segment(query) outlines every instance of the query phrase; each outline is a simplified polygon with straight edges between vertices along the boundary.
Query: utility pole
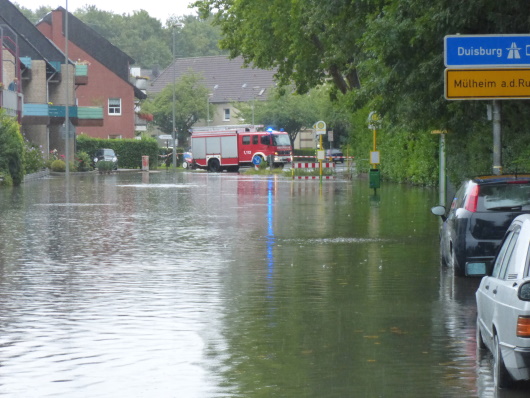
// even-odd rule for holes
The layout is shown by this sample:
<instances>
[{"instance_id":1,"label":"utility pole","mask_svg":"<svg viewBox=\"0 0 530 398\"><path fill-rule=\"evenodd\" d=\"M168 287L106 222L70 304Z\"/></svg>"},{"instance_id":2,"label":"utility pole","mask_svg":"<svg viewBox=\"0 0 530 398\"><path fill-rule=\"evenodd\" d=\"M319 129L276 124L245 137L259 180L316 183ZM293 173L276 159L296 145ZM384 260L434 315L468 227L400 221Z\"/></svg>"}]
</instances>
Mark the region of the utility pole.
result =
<instances>
[{"instance_id":1,"label":"utility pole","mask_svg":"<svg viewBox=\"0 0 530 398\"><path fill-rule=\"evenodd\" d=\"M492 103L493 132L493 175L502 175L502 141L501 137L502 133L501 122L501 106L499 100L493 100Z\"/></svg>"}]
</instances>

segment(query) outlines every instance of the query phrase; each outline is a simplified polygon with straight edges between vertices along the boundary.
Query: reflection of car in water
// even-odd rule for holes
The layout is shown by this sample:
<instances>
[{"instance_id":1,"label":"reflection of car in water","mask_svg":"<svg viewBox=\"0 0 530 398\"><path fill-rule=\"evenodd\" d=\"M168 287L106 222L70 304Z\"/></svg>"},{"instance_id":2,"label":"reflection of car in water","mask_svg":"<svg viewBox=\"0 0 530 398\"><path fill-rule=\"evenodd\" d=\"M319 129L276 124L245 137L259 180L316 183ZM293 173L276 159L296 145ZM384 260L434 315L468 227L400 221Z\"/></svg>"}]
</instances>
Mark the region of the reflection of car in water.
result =
<instances>
[{"instance_id":1,"label":"reflection of car in water","mask_svg":"<svg viewBox=\"0 0 530 398\"><path fill-rule=\"evenodd\" d=\"M483 278L476 293L477 311L477 346L482 349L487 347L493 353L493 367L494 383L497 388L509 387L514 380L530 380L530 271L529 267L530 249L530 215L526 214L517 217L510 225L496 257L492 272Z\"/></svg>"},{"instance_id":2,"label":"reflection of car in water","mask_svg":"<svg viewBox=\"0 0 530 398\"><path fill-rule=\"evenodd\" d=\"M118 159L113 149L105 148L101 149L97 149L94 155L93 159L94 167L96 167L97 162L102 161L109 161L114 163L114 170L117 170L118 166Z\"/></svg>"}]
</instances>

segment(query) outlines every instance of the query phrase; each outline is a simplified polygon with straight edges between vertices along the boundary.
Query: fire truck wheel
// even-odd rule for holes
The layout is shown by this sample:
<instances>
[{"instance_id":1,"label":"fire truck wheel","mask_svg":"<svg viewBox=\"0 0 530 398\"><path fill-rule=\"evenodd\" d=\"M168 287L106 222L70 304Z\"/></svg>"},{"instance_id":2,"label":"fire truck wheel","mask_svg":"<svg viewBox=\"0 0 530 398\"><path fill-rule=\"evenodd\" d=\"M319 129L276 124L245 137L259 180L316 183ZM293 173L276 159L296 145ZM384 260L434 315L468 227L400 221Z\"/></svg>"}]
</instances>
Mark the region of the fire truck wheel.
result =
<instances>
[{"instance_id":1,"label":"fire truck wheel","mask_svg":"<svg viewBox=\"0 0 530 398\"><path fill-rule=\"evenodd\" d=\"M208 164L209 166L209 171L214 172L219 172L220 170L220 164L219 159L215 158L211 158L213 159L210 159Z\"/></svg>"}]
</instances>

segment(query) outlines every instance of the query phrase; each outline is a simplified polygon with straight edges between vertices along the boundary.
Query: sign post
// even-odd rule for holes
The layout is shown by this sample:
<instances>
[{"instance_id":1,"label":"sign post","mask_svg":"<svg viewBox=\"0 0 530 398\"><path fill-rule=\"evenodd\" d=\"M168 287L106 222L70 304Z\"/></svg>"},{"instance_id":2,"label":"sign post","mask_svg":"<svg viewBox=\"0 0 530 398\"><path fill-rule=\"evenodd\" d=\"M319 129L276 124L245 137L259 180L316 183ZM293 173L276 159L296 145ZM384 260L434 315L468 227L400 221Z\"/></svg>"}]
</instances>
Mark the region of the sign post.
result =
<instances>
[{"instance_id":1,"label":"sign post","mask_svg":"<svg viewBox=\"0 0 530 398\"><path fill-rule=\"evenodd\" d=\"M370 161L371 167L369 171L369 186L374 189L374 195L377 188L380 188L380 170L376 167L380 162L380 155L378 150L377 152L377 145L376 141L377 131L377 127L379 123L379 116L375 111L371 111L368 117L369 129L372 129L373 133L373 149L370 153Z\"/></svg>"},{"instance_id":2,"label":"sign post","mask_svg":"<svg viewBox=\"0 0 530 398\"><path fill-rule=\"evenodd\" d=\"M446 100L493 100L493 174L498 175L502 174L501 137L501 112L500 99L523 99L530 98L530 35L508 34L510 35L450 35L444 37L444 58L446 69L444 82Z\"/></svg>"},{"instance_id":3,"label":"sign post","mask_svg":"<svg viewBox=\"0 0 530 398\"><path fill-rule=\"evenodd\" d=\"M315 134L320 137L319 138L319 149L317 152L317 158L319 162L319 169L320 181L322 181L322 160L323 160L325 156L325 152L323 149L323 135L326 134L326 123L323 121L319 121L314 124L313 128L315 129Z\"/></svg>"}]
</instances>

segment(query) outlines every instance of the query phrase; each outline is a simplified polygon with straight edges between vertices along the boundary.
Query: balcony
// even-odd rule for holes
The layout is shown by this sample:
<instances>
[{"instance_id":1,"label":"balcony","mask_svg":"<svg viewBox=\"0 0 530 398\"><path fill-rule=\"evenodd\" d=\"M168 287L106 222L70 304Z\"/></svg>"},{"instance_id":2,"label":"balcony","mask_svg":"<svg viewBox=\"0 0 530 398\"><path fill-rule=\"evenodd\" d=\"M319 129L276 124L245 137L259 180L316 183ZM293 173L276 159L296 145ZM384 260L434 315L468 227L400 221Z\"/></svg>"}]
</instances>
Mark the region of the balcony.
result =
<instances>
[{"instance_id":1,"label":"balcony","mask_svg":"<svg viewBox=\"0 0 530 398\"><path fill-rule=\"evenodd\" d=\"M64 123L66 116L66 111L65 106L42 104L24 104L23 121L24 124L33 125L40 124L49 125L59 125ZM86 107L68 106L68 116L72 123L77 126L103 126L103 107Z\"/></svg>"},{"instance_id":2,"label":"balcony","mask_svg":"<svg viewBox=\"0 0 530 398\"><path fill-rule=\"evenodd\" d=\"M75 84L78 85L84 85L88 84L88 64L85 63L75 64Z\"/></svg>"},{"instance_id":3,"label":"balcony","mask_svg":"<svg viewBox=\"0 0 530 398\"><path fill-rule=\"evenodd\" d=\"M103 107L77 107L77 126L103 126Z\"/></svg>"},{"instance_id":4,"label":"balcony","mask_svg":"<svg viewBox=\"0 0 530 398\"><path fill-rule=\"evenodd\" d=\"M15 117L19 117L22 112L23 94L18 93L14 91L6 90L0 90L0 108L3 108L6 112L7 115Z\"/></svg>"}]
</instances>

